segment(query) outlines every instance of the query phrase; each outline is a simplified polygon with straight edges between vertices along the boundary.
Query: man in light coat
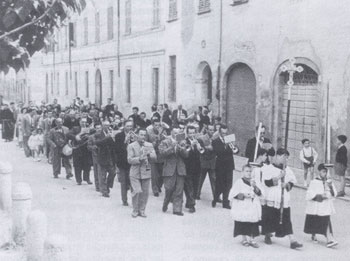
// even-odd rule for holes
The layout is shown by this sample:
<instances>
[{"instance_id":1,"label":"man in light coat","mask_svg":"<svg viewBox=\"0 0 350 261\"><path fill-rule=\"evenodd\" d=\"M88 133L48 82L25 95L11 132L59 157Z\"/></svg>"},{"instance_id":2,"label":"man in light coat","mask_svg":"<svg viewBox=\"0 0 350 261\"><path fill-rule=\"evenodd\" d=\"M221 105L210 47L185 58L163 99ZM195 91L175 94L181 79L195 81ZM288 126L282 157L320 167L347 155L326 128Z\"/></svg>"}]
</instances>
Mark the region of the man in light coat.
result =
<instances>
[{"instance_id":1,"label":"man in light coat","mask_svg":"<svg viewBox=\"0 0 350 261\"><path fill-rule=\"evenodd\" d=\"M131 165L130 170L130 180L132 191L132 202L133 208L132 217L136 218L137 216L146 217L145 210L149 194L149 190L151 177L151 173L150 160L156 160L156 154L152 143L146 142L147 131L144 129L139 129L136 134L137 134L137 140L130 144L129 144L127 148L128 162Z\"/></svg>"}]
</instances>

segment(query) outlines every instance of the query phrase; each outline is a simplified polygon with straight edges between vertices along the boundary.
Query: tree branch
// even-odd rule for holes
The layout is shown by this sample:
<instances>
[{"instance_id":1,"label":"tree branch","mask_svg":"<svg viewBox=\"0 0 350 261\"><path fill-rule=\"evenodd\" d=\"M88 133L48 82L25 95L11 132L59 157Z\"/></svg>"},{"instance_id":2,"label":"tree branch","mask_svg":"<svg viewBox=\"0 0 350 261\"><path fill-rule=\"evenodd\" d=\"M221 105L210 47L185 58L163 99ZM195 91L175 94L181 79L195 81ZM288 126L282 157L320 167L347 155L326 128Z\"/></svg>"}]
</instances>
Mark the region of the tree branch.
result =
<instances>
[{"instance_id":1,"label":"tree branch","mask_svg":"<svg viewBox=\"0 0 350 261\"><path fill-rule=\"evenodd\" d=\"M0 36L0 40L2 40L10 35L18 32L36 23L42 19L46 16L57 1L58 0L54 0L53 2L45 12L40 16L32 21L25 24L17 28L12 30L12 31L7 32L4 34Z\"/></svg>"}]
</instances>

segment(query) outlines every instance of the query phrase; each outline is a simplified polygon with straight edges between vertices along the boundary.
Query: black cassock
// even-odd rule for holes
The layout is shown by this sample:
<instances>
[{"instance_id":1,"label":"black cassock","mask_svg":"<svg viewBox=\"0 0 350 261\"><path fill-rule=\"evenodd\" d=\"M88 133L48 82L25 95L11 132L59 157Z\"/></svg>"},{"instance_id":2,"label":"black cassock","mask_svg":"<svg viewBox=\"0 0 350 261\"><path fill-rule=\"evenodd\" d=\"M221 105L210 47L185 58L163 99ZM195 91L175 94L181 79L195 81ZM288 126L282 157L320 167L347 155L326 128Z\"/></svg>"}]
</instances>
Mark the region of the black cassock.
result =
<instances>
[{"instance_id":1,"label":"black cassock","mask_svg":"<svg viewBox=\"0 0 350 261\"><path fill-rule=\"evenodd\" d=\"M219 197L222 192L223 196L223 206L229 206L229 201L228 199L229 193L232 187L233 170L235 169L234 159L233 156L233 152L229 146L224 144L220 137L212 141L213 150L216 155L216 169L215 167L216 175L216 184L215 201L218 201Z\"/></svg>"},{"instance_id":2,"label":"black cassock","mask_svg":"<svg viewBox=\"0 0 350 261\"><path fill-rule=\"evenodd\" d=\"M8 140L12 140L14 135L14 131L15 121L13 112L9 109L5 109L0 112L0 117L2 124L2 138Z\"/></svg>"}]
</instances>

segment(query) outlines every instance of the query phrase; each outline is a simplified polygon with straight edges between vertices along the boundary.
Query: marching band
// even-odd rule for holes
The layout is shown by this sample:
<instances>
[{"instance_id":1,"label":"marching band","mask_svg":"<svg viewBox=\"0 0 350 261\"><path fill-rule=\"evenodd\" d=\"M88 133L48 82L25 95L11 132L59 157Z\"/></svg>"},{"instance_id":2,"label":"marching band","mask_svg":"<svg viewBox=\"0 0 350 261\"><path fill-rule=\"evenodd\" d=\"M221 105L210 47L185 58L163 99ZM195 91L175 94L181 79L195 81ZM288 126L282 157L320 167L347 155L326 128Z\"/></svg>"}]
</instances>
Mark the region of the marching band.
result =
<instances>
[{"instance_id":1,"label":"marching band","mask_svg":"<svg viewBox=\"0 0 350 261\"><path fill-rule=\"evenodd\" d=\"M291 191L296 183L296 178L288 163L289 152L284 148L274 149L271 142L266 136L266 127L260 123L257 127L255 137L248 141L245 152L247 163L242 170L242 176L233 183L234 159L240 150L236 144L236 135L230 132L228 126L218 122L201 124L187 116L187 112L180 106L173 113L173 122L164 122L156 110L151 119L151 123L145 128L139 125L143 119L138 116L138 108L133 108L134 113L124 121L120 112L111 118L108 111L98 115L84 112L72 114L69 121L65 121L61 111L56 119L52 117L52 113L42 121L44 127L46 154L52 166L54 179L61 174L61 163L65 169L67 179L73 177L71 158L73 163L75 178L79 186L84 181L90 185L94 183L96 190L104 197L108 198L116 175L121 187L121 198L123 206L128 206L128 191L131 191L133 210L131 216L145 218L150 186L155 197L159 197L163 186L165 191L162 211L167 213L169 204L173 204L173 215L183 216L183 193L186 198L185 207L189 213L195 213L196 200L200 200L203 183L208 173L213 198L211 204L214 209L221 202L224 209L230 209L234 223L234 237L242 236L242 246L259 248L255 238L260 235L264 235L264 242L268 245L272 244L272 237L289 237L291 249L298 249L304 246L294 238L291 217ZM307 206L304 233L311 234L312 241L317 241L316 234L320 234L326 237L328 247L333 247L338 244L334 237L330 217L335 213L332 200L338 195L334 185L328 174L329 164L319 164L317 178L310 181L306 197ZM335 167L337 173L342 174L347 163L346 159L345 136L339 135L339 145ZM301 162L314 164L318 154L311 148L311 152L307 151L309 140L305 139ZM32 110L28 109L22 121L26 119L32 124ZM91 166L94 172L94 182L90 180Z\"/></svg>"}]
</instances>

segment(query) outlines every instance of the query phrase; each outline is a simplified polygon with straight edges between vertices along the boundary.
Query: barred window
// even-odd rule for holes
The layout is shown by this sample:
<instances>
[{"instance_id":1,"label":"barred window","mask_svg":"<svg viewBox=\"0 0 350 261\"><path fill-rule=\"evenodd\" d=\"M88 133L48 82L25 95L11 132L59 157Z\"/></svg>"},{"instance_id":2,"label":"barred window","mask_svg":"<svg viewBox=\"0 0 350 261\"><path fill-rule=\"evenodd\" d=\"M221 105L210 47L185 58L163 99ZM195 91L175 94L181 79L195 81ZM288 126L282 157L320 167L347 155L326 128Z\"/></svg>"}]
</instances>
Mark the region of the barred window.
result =
<instances>
[{"instance_id":1,"label":"barred window","mask_svg":"<svg viewBox=\"0 0 350 261\"><path fill-rule=\"evenodd\" d=\"M233 7L235 5L245 4L243 3L248 3L249 0L233 0L233 5L232 3Z\"/></svg>"},{"instance_id":2,"label":"barred window","mask_svg":"<svg viewBox=\"0 0 350 261\"><path fill-rule=\"evenodd\" d=\"M100 15L98 11L95 15L95 41L96 43L100 42Z\"/></svg>"},{"instance_id":3,"label":"barred window","mask_svg":"<svg viewBox=\"0 0 350 261\"><path fill-rule=\"evenodd\" d=\"M199 5L198 12L199 14L209 12L210 10L210 0L199 0Z\"/></svg>"},{"instance_id":4,"label":"barred window","mask_svg":"<svg viewBox=\"0 0 350 261\"><path fill-rule=\"evenodd\" d=\"M60 77L59 72L57 72L56 83L57 88L56 92L57 90L57 95L61 94L60 93L60 83L59 79Z\"/></svg>"},{"instance_id":5,"label":"barred window","mask_svg":"<svg viewBox=\"0 0 350 261\"><path fill-rule=\"evenodd\" d=\"M178 15L177 10L177 0L169 0L169 19L167 20L171 21L176 20Z\"/></svg>"},{"instance_id":6,"label":"barred window","mask_svg":"<svg viewBox=\"0 0 350 261\"><path fill-rule=\"evenodd\" d=\"M68 95L69 93L69 80L68 73L66 70L65 75L65 95Z\"/></svg>"},{"instance_id":7,"label":"barred window","mask_svg":"<svg viewBox=\"0 0 350 261\"><path fill-rule=\"evenodd\" d=\"M78 96L78 72L76 72L74 73L74 77L75 83L74 81L75 89L75 96Z\"/></svg>"},{"instance_id":8,"label":"barred window","mask_svg":"<svg viewBox=\"0 0 350 261\"><path fill-rule=\"evenodd\" d=\"M127 69L126 72L126 101L127 103L131 103L131 69Z\"/></svg>"},{"instance_id":9,"label":"barred window","mask_svg":"<svg viewBox=\"0 0 350 261\"><path fill-rule=\"evenodd\" d=\"M131 34L131 0L127 0L125 4L125 34Z\"/></svg>"},{"instance_id":10,"label":"barred window","mask_svg":"<svg viewBox=\"0 0 350 261\"><path fill-rule=\"evenodd\" d=\"M85 17L83 22L84 30L84 43L82 44L87 45L88 45L88 19L89 18Z\"/></svg>"},{"instance_id":11,"label":"barred window","mask_svg":"<svg viewBox=\"0 0 350 261\"><path fill-rule=\"evenodd\" d=\"M55 94L54 93L54 73L51 73L51 95Z\"/></svg>"},{"instance_id":12,"label":"barred window","mask_svg":"<svg viewBox=\"0 0 350 261\"><path fill-rule=\"evenodd\" d=\"M114 38L114 20L113 22L114 16L113 7L109 7L107 10L107 34L108 40L110 40Z\"/></svg>"},{"instance_id":13,"label":"barred window","mask_svg":"<svg viewBox=\"0 0 350 261\"><path fill-rule=\"evenodd\" d=\"M169 59L170 64L169 73L169 85L168 94L168 98L170 102L176 102L176 56L170 56Z\"/></svg>"},{"instance_id":14,"label":"barred window","mask_svg":"<svg viewBox=\"0 0 350 261\"><path fill-rule=\"evenodd\" d=\"M89 73L87 70L85 73L85 83L86 97L89 98Z\"/></svg>"},{"instance_id":15,"label":"barred window","mask_svg":"<svg viewBox=\"0 0 350 261\"><path fill-rule=\"evenodd\" d=\"M153 98L153 102L154 104L158 104L159 102L159 68L153 68L152 73L152 82Z\"/></svg>"},{"instance_id":16,"label":"barred window","mask_svg":"<svg viewBox=\"0 0 350 261\"><path fill-rule=\"evenodd\" d=\"M112 70L109 71L110 89L110 98L113 99L114 95L114 71Z\"/></svg>"},{"instance_id":17,"label":"barred window","mask_svg":"<svg viewBox=\"0 0 350 261\"><path fill-rule=\"evenodd\" d=\"M158 27L160 24L160 1L158 0L153 0L153 21L152 23L153 27Z\"/></svg>"}]
</instances>

